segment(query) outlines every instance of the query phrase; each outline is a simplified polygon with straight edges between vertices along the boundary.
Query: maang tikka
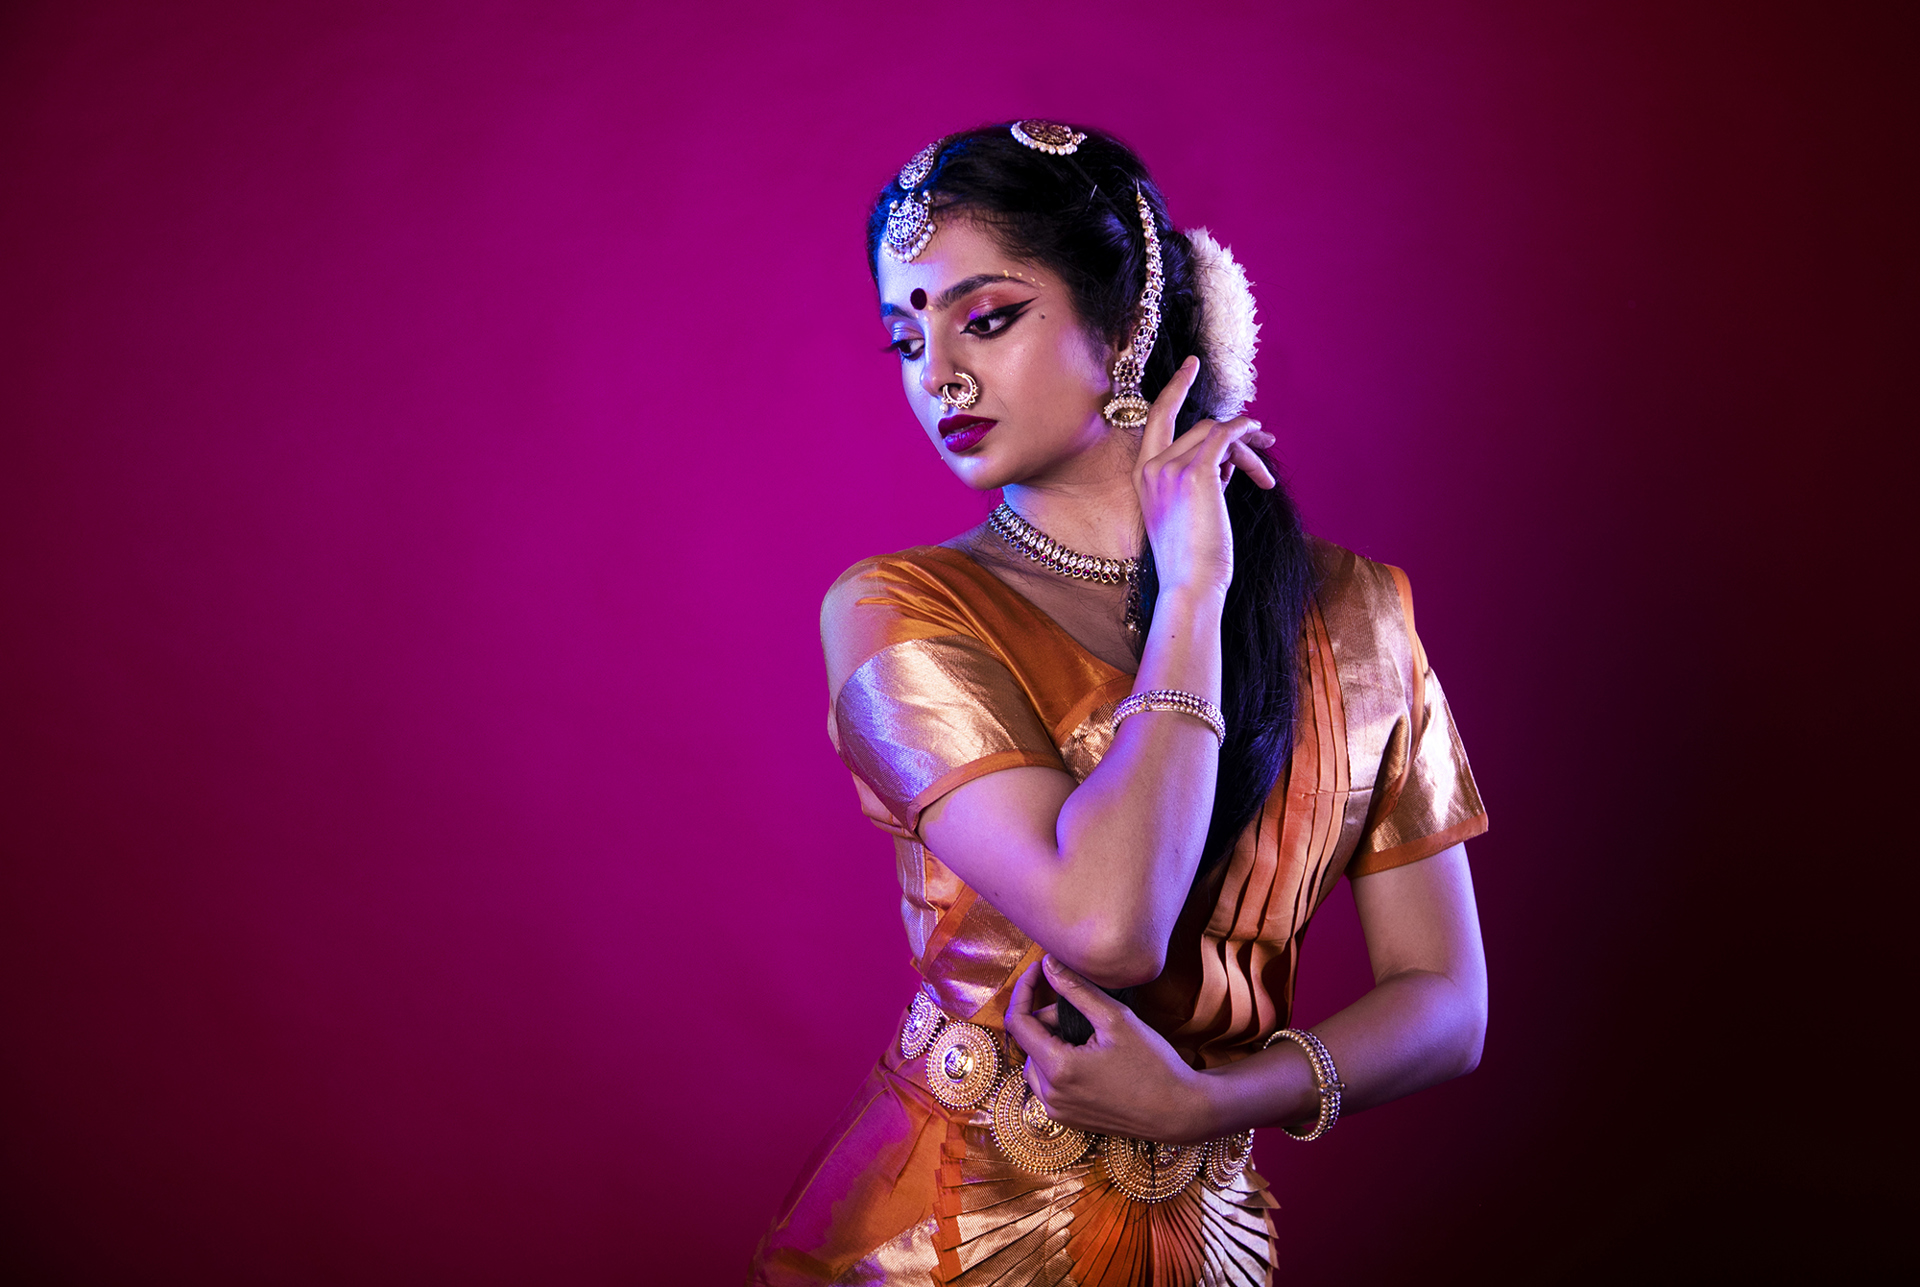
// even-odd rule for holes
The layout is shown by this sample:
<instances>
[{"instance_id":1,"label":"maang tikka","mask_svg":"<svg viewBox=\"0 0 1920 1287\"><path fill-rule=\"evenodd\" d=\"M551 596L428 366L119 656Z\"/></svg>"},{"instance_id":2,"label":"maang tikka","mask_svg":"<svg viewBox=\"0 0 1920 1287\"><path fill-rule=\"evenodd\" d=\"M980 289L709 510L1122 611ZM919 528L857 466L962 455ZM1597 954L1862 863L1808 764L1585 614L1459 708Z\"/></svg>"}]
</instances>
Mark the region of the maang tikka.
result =
<instances>
[{"instance_id":1,"label":"maang tikka","mask_svg":"<svg viewBox=\"0 0 1920 1287\"><path fill-rule=\"evenodd\" d=\"M1102 408L1103 417L1116 428L1134 429L1144 427L1152 407L1140 390L1146 365L1157 339L1164 281L1161 249L1152 209L1143 189L1136 185L1136 203L1142 226L1146 263L1146 278L1138 309L1138 319L1127 349L1110 368L1115 396ZM896 262L911 262L924 250L937 229L931 217L931 192L923 187L931 175L945 139L924 147L899 172L896 182L904 196L890 202L881 246ZM1039 119L1017 121L1009 128L1012 136L1026 147L1062 158L1073 155L1088 136L1067 126Z\"/></svg>"},{"instance_id":2,"label":"maang tikka","mask_svg":"<svg viewBox=\"0 0 1920 1287\"><path fill-rule=\"evenodd\" d=\"M898 262L910 262L924 250L936 230L930 214L931 194L921 187L931 175L943 141L939 140L922 149L899 172L896 183L905 192L902 198L891 201L882 240L883 249Z\"/></svg>"},{"instance_id":3,"label":"maang tikka","mask_svg":"<svg viewBox=\"0 0 1920 1287\"><path fill-rule=\"evenodd\" d=\"M903 196L890 202L882 240L883 250L898 262L911 262L923 251L937 229L931 218L931 193L922 187L930 176L945 140L941 139L921 150L900 170L895 184L903 190ZM1011 127L1012 136L1027 147L1057 156L1071 156L1088 136L1067 126L1040 119L1017 121Z\"/></svg>"}]
</instances>

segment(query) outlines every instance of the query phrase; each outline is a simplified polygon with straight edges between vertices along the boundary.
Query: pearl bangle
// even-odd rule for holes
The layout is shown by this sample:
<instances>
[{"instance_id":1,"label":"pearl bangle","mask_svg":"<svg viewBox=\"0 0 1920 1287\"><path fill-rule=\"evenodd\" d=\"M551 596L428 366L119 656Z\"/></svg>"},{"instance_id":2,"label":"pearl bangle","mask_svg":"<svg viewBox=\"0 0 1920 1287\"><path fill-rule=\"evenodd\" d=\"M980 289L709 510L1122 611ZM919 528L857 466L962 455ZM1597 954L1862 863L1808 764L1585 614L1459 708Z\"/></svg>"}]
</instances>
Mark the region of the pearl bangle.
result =
<instances>
[{"instance_id":1,"label":"pearl bangle","mask_svg":"<svg viewBox=\"0 0 1920 1287\"><path fill-rule=\"evenodd\" d=\"M1285 1028L1273 1033L1262 1046L1263 1051L1282 1039L1290 1040L1302 1049L1312 1067L1320 1099L1320 1112L1315 1124L1307 1133L1297 1133L1284 1127L1285 1133L1297 1140L1308 1142L1318 1139L1334 1125L1340 1114L1342 1092L1347 1088L1340 1080L1330 1053L1317 1036L1310 1031Z\"/></svg>"},{"instance_id":2,"label":"pearl bangle","mask_svg":"<svg viewBox=\"0 0 1920 1287\"><path fill-rule=\"evenodd\" d=\"M1214 732L1220 744L1224 745L1226 730L1224 714L1217 704L1199 695L1179 690L1158 689L1132 695L1117 704L1109 726L1116 733L1127 718L1145 711L1168 711L1186 714L1202 721Z\"/></svg>"}]
</instances>

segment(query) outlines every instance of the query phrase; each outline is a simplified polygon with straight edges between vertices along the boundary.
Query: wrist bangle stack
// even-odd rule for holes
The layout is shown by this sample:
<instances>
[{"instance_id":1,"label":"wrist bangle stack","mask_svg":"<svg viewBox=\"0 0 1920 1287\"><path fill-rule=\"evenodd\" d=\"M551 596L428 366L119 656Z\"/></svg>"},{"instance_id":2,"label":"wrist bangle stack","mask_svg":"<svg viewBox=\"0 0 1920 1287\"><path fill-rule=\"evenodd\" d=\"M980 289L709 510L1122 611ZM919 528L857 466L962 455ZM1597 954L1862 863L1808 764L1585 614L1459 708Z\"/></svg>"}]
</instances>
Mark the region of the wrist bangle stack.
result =
<instances>
[{"instance_id":1,"label":"wrist bangle stack","mask_svg":"<svg viewBox=\"0 0 1920 1287\"><path fill-rule=\"evenodd\" d=\"M1339 1080L1337 1070L1328 1050L1316 1035L1309 1031L1286 1028L1273 1033L1262 1046L1263 1050L1272 1046L1274 1042L1283 1039L1290 1040L1302 1049L1312 1066L1320 1100L1319 1118L1309 1131L1301 1134L1282 1127L1290 1137L1305 1142L1316 1140L1330 1129L1339 1118L1342 1092L1347 1088Z\"/></svg>"},{"instance_id":2,"label":"wrist bangle stack","mask_svg":"<svg viewBox=\"0 0 1920 1287\"><path fill-rule=\"evenodd\" d=\"M1144 711L1169 711L1189 715L1208 725L1223 747L1226 733L1224 714L1218 704L1198 695L1180 690L1157 689L1131 695L1120 702L1115 709L1110 726L1115 733L1127 718Z\"/></svg>"}]
</instances>

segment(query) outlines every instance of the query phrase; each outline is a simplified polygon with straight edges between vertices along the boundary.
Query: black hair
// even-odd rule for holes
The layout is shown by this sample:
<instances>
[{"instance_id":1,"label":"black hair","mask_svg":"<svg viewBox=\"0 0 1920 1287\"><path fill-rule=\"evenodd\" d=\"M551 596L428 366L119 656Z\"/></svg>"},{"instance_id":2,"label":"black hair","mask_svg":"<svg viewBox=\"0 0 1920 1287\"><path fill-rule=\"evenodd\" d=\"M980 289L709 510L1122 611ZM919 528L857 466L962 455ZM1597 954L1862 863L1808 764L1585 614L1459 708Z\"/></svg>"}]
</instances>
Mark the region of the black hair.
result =
<instances>
[{"instance_id":1,"label":"black hair","mask_svg":"<svg viewBox=\"0 0 1920 1287\"><path fill-rule=\"evenodd\" d=\"M1072 155L1058 156L1029 147L1013 137L1008 124L997 124L943 138L924 188L930 195L932 219L963 214L981 223L1012 256L1047 267L1066 283L1080 320L1107 343L1122 347L1131 335L1146 275L1146 250L1135 193L1144 194L1156 224L1165 274L1160 329L1141 384L1144 397L1155 399L1188 355L1200 356L1200 372L1176 422L1176 436L1190 430L1218 400L1221 382L1216 355L1206 352L1193 246L1168 220L1164 198L1135 152L1110 135L1089 128ZM1223 706L1228 728L1197 882L1225 860L1245 828L1257 818L1291 753L1301 674L1301 626L1314 584L1299 512L1283 484L1264 491L1238 470L1225 492L1235 551L1234 575L1222 610ZM878 195L867 222L869 270L875 274L890 204L910 195L895 180ZM1159 583L1150 546L1142 555L1141 600L1150 623ZM1085 1021L1062 1001L1062 1035L1072 1039Z\"/></svg>"}]
</instances>

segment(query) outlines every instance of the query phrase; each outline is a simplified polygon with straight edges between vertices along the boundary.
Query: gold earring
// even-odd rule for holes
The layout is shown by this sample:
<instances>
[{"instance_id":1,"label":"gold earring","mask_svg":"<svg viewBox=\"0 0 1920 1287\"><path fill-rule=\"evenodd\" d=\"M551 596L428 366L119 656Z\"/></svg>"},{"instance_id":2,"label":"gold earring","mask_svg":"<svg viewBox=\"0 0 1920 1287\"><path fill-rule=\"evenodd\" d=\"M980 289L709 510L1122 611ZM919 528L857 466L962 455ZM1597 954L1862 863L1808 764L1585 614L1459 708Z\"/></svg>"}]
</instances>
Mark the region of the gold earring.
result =
<instances>
[{"instance_id":1,"label":"gold earring","mask_svg":"<svg viewBox=\"0 0 1920 1287\"><path fill-rule=\"evenodd\" d=\"M972 375L963 371L956 371L957 383L965 385L959 393L949 393L955 387L956 382L948 382L939 387L938 396L949 410L969 410L979 401L980 385Z\"/></svg>"},{"instance_id":2,"label":"gold earring","mask_svg":"<svg viewBox=\"0 0 1920 1287\"><path fill-rule=\"evenodd\" d=\"M1151 407L1141 392L1141 382L1157 337L1164 281L1162 256L1153 213L1143 191L1136 189L1136 200L1141 220L1146 263L1146 274L1136 327L1127 350L1112 366L1114 396L1103 409L1103 417L1115 428L1136 429L1145 426Z\"/></svg>"}]
</instances>

